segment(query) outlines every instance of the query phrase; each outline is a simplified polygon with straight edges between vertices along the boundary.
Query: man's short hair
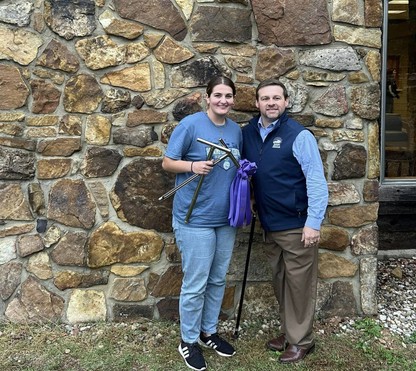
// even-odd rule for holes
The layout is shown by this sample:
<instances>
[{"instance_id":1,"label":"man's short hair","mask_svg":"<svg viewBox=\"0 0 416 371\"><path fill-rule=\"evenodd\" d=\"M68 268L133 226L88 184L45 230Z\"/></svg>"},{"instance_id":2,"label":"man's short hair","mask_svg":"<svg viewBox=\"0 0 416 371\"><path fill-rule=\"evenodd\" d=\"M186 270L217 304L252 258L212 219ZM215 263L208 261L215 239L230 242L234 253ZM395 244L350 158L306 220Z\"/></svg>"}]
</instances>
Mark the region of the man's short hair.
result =
<instances>
[{"instance_id":1,"label":"man's short hair","mask_svg":"<svg viewBox=\"0 0 416 371\"><path fill-rule=\"evenodd\" d=\"M256 100L260 99L259 98L259 94L258 93L261 88L268 86L280 86L283 90L283 94L285 99L289 98L288 97L288 92L285 86L282 82L275 78L269 78L271 79L262 80L264 81L260 82L256 89Z\"/></svg>"}]
</instances>

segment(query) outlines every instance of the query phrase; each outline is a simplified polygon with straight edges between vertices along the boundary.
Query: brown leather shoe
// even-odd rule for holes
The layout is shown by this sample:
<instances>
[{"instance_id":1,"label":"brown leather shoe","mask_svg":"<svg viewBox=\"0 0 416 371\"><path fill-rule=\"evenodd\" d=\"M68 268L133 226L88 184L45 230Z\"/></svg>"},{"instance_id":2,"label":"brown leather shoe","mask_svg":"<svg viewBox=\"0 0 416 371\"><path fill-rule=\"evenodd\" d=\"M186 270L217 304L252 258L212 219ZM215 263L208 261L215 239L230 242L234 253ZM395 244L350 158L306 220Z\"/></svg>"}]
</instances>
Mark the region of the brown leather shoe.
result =
<instances>
[{"instance_id":1,"label":"brown leather shoe","mask_svg":"<svg viewBox=\"0 0 416 371\"><path fill-rule=\"evenodd\" d=\"M279 361L282 363L292 363L297 362L303 359L309 354L313 352L315 348L314 344L308 348L302 348L296 345L289 345L286 349L280 356Z\"/></svg>"},{"instance_id":2,"label":"brown leather shoe","mask_svg":"<svg viewBox=\"0 0 416 371\"><path fill-rule=\"evenodd\" d=\"M266 345L268 349L275 351L281 352L282 351L287 347L288 343L286 339L284 334L280 334L277 338L272 339L269 341L268 341Z\"/></svg>"}]
</instances>

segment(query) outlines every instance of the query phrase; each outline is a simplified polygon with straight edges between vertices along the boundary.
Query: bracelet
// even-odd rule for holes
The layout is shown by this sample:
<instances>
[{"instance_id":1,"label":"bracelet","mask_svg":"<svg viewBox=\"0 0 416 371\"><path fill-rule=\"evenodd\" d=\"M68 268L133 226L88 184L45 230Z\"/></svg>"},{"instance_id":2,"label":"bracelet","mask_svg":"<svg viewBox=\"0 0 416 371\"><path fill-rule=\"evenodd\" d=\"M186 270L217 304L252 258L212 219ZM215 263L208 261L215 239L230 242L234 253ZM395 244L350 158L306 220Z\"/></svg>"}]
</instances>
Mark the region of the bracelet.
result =
<instances>
[{"instance_id":1,"label":"bracelet","mask_svg":"<svg viewBox=\"0 0 416 371\"><path fill-rule=\"evenodd\" d=\"M193 165L194 161L192 161L191 164L191 171L193 174Z\"/></svg>"}]
</instances>

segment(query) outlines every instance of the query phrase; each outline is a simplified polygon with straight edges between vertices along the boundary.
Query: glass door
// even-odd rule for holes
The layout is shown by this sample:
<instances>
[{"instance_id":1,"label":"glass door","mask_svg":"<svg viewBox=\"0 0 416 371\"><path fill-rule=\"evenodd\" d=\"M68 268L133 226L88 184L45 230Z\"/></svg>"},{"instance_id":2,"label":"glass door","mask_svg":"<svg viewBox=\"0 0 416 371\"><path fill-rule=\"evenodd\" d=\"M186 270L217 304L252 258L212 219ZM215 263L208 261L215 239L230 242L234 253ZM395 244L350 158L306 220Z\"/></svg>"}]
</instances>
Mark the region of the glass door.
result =
<instances>
[{"instance_id":1,"label":"glass door","mask_svg":"<svg viewBox=\"0 0 416 371\"><path fill-rule=\"evenodd\" d=\"M416 0L389 0L387 14L387 28L384 39L384 68L385 72L384 131L382 131L382 149L383 147L381 181L394 182L416 182L415 160L416 125Z\"/></svg>"}]
</instances>

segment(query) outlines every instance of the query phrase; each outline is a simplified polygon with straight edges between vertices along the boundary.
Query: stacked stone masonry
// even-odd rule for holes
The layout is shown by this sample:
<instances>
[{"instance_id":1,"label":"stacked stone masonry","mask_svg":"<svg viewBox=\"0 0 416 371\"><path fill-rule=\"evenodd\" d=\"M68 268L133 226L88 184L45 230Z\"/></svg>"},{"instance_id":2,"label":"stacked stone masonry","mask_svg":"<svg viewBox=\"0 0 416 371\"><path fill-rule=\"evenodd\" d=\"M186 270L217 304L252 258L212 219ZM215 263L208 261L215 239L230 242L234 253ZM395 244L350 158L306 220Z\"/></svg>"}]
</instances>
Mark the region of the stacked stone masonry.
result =
<instances>
[{"instance_id":1,"label":"stacked stone masonry","mask_svg":"<svg viewBox=\"0 0 416 371\"><path fill-rule=\"evenodd\" d=\"M279 77L287 86L291 95L290 114L315 133L320 148L330 191L330 201L322 230L319 264L319 296L317 314L325 316L375 313L379 153L378 130L379 126L382 5L381 0L252 0L81 0L76 2L52 0L5 0L0 3L0 319L15 322L59 321L73 323L96 321L131 321L139 317L176 319L181 279L180 258L171 229L171 199L159 201L159 197L174 186L174 178L160 168L164 149L175 124L186 115L204 109L202 97L209 77L224 73L237 83L237 95L232 117L243 126L256 112L254 97L256 84L265 77ZM262 252L261 229L257 228L248 279L247 305L274 307L268 264ZM247 248L248 228L242 228L239 232L228 276L222 316L232 316L238 303Z\"/></svg>"}]
</instances>

